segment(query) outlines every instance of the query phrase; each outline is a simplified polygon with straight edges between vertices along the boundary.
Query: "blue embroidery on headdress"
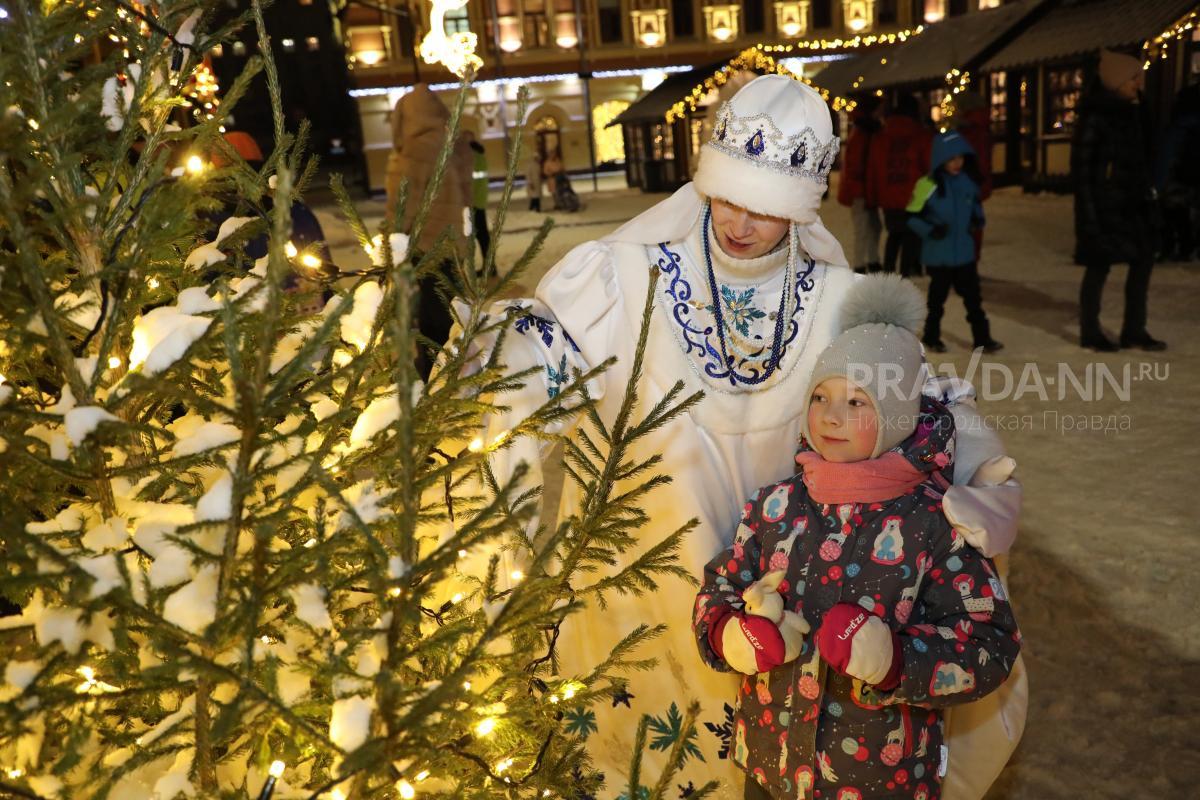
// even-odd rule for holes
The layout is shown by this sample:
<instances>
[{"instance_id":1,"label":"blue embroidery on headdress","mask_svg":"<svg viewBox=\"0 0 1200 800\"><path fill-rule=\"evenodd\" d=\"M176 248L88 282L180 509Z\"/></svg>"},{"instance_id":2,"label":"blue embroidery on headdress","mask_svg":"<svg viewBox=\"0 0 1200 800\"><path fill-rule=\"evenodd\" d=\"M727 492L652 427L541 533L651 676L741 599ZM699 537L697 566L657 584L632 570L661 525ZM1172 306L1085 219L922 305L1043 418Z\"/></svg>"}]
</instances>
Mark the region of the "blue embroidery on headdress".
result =
<instances>
[{"instance_id":1,"label":"blue embroidery on headdress","mask_svg":"<svg viewBox=\"0 0 1200 800\"><path fill-rule=\"evenodd\" d=\"M790 159L792 167L802 167L807 160L807 143L801 142L800 144L793 152Z\"/></svg>"},{"instance_id":2,"label":"blue embroidery on headdress","mask_svg":"<svg viewBox=\"0 0 1200 800\"><path fill-rule=\"evenodd\" d=\"M760 128L747 142L745 148L747 153L754 156L761 155L765 149L765 142L763 133Z\"/></svg>"}]
</instances>

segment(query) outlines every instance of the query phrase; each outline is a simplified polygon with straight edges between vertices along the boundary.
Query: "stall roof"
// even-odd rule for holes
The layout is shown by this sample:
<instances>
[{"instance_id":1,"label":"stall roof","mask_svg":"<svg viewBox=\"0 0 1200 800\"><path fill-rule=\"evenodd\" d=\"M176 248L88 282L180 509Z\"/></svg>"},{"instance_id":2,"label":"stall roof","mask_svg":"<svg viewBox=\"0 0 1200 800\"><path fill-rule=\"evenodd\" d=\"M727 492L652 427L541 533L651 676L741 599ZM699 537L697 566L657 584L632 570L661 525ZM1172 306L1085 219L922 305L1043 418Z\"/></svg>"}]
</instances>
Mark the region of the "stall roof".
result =
<instances>
[{"instance_id":1,"label":"stall roof","mask_svg":"<svg viewBox=\"0 0 1200 800\"><path fill-rule=\"evenodd\" d=\"M730 60L723 59L708 65L699 67L688 71L671 73L657 86L632 104L613 119L607 127L628 123L655 122L662 122L671 107L690 93L695 86Z\"/></svg>"},{"instance_id":2,"label":"stall roof","mask_svg":"<svg viewBox=\"0 0 1200 800\"><path fill-rule=\"evenodd\" d=\"M881 58L891 59L892 52L902 45L874 47L867 52L856 54L846 58L828 62L812 79L815 85L830 92L833 96L850 97L861 89L853 84L861 78L865 78L866 74L880 66L879 62Z\"/></svg>"},{"instance_id":3,"label":"stall roof","mask_svg":"<svg viewBox=\"0 0 1200 800\"><path fill-rule=\"evenodd\" d=\"M878 58L861 72L864 78L861 88L867 90L922 83L941 79L953 69L975 68L975 62L986 56L989 49L1043 5L1044 0L1020 0L1000 7L954 17L925 27L922 33L895 47L886 64L880 64Z\"/></svg>"},{"instance_id":4,"label":"stall roof","mask_svg":"<svg viewBox=\"0 0 1200 800\"><path fill-rule=\"evenodd\" d=\"M1067 0L1051 10L988 60L981 68L986 71L1004 70L1030 64L1055 60L1102 49L1138 45L1158 35L1200 4L1195 0Z\"/></svg>"}]
</instances>

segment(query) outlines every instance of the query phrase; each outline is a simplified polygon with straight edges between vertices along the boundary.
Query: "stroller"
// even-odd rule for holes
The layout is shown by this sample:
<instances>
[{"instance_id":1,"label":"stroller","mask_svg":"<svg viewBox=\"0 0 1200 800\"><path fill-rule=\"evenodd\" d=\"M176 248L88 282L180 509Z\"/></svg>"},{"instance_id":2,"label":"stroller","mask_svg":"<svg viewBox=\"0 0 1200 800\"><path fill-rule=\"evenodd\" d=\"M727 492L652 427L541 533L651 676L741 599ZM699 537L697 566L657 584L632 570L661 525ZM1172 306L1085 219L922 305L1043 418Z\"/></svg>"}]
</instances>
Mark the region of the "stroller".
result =
<instances>
[{"instance_id":1,"label":"stroller","mask_svg":"<svg viewBox=\"0 0 1200 800\"><path fill-rule=\"evenodd\" d=\"M572 187L569 179L565 171L554 176L554 195L555 209L570 212L576 212L580 210L581 204L579 197Z\"/></svg>"}]
</instances>

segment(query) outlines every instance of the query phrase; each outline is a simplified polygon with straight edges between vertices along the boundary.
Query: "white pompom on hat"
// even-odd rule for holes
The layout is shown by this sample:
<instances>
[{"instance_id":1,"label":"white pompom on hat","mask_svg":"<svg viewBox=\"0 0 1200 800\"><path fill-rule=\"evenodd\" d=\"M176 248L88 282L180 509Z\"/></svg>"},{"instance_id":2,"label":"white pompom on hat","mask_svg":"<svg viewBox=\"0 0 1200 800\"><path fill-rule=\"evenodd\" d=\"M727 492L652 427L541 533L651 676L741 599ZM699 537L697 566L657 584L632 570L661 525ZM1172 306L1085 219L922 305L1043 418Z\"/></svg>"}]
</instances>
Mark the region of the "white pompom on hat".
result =
<instances>
[{"instance_id":1,"label":"white pompom on hat","mask_svg":"<svg viewBox=\"0 0 1200 800\"><path fill-rule=\"evenodd\" d=\"M914 284L894 274L872 274L859 279L845 295L840 310L840 326L842 331L820 355L812 372L803 407L807 409L813 393L822 381L832 377L843 377L871 396L879 421L876 443L870 458L875 458L908 438L916 430L923 380L923 350L917 336L926 314L924 297ZM803 436L812 442L806 414L802 418Z\"/></svg>"}]
</instances>

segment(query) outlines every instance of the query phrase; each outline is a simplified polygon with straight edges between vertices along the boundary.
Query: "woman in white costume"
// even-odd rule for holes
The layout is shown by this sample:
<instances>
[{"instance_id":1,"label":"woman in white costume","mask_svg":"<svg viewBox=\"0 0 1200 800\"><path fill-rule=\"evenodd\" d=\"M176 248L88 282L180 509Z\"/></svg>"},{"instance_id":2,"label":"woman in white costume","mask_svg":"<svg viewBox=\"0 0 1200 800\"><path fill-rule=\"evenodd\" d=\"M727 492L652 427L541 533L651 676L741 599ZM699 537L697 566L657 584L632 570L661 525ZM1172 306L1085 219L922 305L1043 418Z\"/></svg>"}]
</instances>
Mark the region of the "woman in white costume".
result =
<instances>
[{"instance_id":1,"label":"woman in white costume","mask_svg":"<svg viewBox=\"0 0 1200 800\"><path fill-rule=\"evenodd\" d=\"M652 523L643 540L648 548L694 517L700 522L685 540L680 563L693 575L732 540L742 504L752 491L793 473L792 444L798 440L806 384L815 359L837 331L839 300L855 278L836 239L824 227L817 213L838 148L827 106L815 91L789 78L771 75L749 82L719 112L712 140L703 147L695 180L605 238L576 247L543 278L533 299L507 302L494 311L520 316L501 359L513 370L542 366L543 381L531 380L520 394L504 396L512 418L490 420L491 434L506 429L557 392L570 368L585 369L615 355L618 361L593 386L602 419L613 421L628 381L652 264L661 268L639 393L642 408L650 408L678 381L706 395L698 405L640 442L639 459L655 453L674 482L651 493L644 507ZM612 595L607 609L589 608L567 620L558 647L562 676L585 673L637 624L666 624L667 632L639 655L659 658L657 670L629 675L627 689L574 729L588 735L589 753L607 778L606 797L625 791L636 726L644 713L662 722L651 727L645 775L656 776L670 747L672 702L679 714L693 698L702 703L692 754L678 780L680 797L714 777L722 782L720 797L741 797L743 779L727 758L736 679L706 669L696 652L689 620L695 588L668 577L655 593L641 597ZM1003 446L979 421L966 384L931 379L925 390L951 403L959 432L954 485L946 496L947 513L972 542L989 537L1005 550L1015 531L1021 488L1005 474L984 487L967 486L980 464L1002 464ZM497 454L500 473L520 459L537 466L536 444L519 443ZM584 500L569 480L563 490L561 516L576 511Z\"/></svg>"}]
</instances>

